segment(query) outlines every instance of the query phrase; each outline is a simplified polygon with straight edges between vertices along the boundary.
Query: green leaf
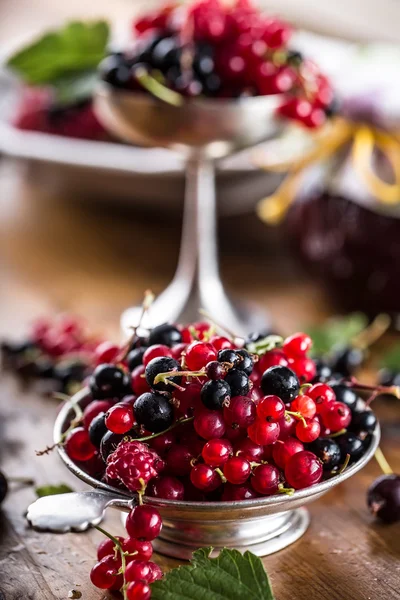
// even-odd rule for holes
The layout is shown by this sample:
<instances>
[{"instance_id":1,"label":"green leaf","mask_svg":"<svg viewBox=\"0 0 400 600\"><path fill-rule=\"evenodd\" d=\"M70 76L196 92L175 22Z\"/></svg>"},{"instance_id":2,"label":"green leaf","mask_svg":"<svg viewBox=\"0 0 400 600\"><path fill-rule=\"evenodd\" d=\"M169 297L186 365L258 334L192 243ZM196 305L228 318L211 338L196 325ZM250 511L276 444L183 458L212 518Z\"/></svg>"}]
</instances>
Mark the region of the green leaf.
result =
<instances>
[{"instance_id":1,"label":"green leaf","mask_svg":"<svg viewBox=\"0 0 400 600\"><path fill-rule=\"evenodd\" d=\"M203 548L194 552L190 565L176 568L169 572L163 579L152 584L152 600L244 600L274 600L274 598L268 576L260 559L248 551L243 554L236 550L223 549L217 558L210 558L212 548Z\"/></svg>"},{"instance_id":2,"label":"green leaf","mask_svg":"<svg viewBox=\"0 0 400 600\"><path fill-rule=\"evenodd\" d=\"M29 84L36 85L50 84L63 77L96 68L105 55L109 36L109 24L104 20L93 22L71 22L57 31L47 33L37 40L12 56L7 63L10 68L17 72L20 77Z\"/></svg>"},{"instance_id":3,"label":"green leaf","mask_svg":"<svg viewBox=\"0 0 400 600\"><path fill-rule=\"evenodd\" d=\"M284 339L280 336L274 335L270 335L255 342L251 342L246 345L246 349L253 354L261 355L276 348L278 348L282 346Z\"/></svg>"},{"instance_id":4,"label":"green leaf","mask_svg":"<svg viewBox=\"0 0 400 600\"><path fill-rule=\"evenodd\" d=\"M48 485L35 488L35 491L38 497L42 497L51 495L55 495L68 493L73 492L72 488L65 484L61 484L57 485Z\"/></svg>"},{"instance_id":5,"label":"green leaf","mask_svg":"<svg viewBox=\"0 0 400 600\"><path fill-rule=\"evenodd\" d=\"M397 372L400 371L400 344L394 344L381 358L381 367Z\"/></svg>"},{"instance_id":6,"label":"green leaf","mask_svg":"<svg viewBox=\"0 0 400 600\"><path fill-rule=\"evenodd\" d=\"M78 74L68 75L54 81L52 85L53 85L55 92L55 102L57 106L67 105L87 99L92 97L94 92L95 86L98 80L98 75L96 70L89 71L84 71Z\"/></svg>"},{"instance_id":7,"label":"green leaf","mask_svg":"<svg viewBox=\"0 0 400 600\"><path fill-rule=\"evenodd\" d=\"M329 319L320 326L306 328L306 332L309 334L313 341L313 345L312 352L314 356L329 354L335 346L346 345L368 325L368 318L362 313L352 313L343 317L334 317Z\"/></svg>"}]
</instances>

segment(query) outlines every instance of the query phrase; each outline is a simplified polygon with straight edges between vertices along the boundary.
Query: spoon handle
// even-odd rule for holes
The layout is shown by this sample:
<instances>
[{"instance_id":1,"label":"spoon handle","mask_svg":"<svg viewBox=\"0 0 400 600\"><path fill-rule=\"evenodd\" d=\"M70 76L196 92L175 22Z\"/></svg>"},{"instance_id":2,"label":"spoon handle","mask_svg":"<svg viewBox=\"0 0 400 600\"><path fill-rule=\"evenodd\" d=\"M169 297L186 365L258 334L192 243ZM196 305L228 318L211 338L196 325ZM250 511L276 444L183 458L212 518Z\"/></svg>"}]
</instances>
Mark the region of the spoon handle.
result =
<instances>
[{"instance_id":1,"label":"spoon handle","mask_svg":"<svg viewBox=\"0 0 400 600\"><path fill-rule=\"evenodd\" d=\"M136 498L119 497L100 491L88 491L46 496L38 499L28 507L26 518L31 526L37 530L64 533L72 531L85 531L91 526L99 525L107 508L112 507L128 512L137 504Z\"/></svg>"}]
</instances>

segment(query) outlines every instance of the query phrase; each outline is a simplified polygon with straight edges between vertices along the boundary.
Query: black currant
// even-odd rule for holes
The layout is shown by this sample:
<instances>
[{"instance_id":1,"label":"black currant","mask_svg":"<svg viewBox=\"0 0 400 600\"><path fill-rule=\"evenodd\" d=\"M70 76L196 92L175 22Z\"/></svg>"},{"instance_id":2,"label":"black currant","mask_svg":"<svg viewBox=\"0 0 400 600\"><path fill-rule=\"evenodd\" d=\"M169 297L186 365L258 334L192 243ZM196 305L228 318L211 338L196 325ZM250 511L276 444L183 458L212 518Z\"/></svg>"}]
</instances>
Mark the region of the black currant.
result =
<instances>
[{"instance_id":1,"label":"black currant","mask_svg":"<svg viewBox=\"0 0 400 600\"><path fill-rule=\"evenodd\" d=\"M174 417L173 412L173 408L168 399L161 395L156 393L144 393L135 400L134 407L134 412L136 420L139 425L143 425L145 429L153 433L157 433L163 431L172 425Z\"/></svg>"},{"instance_id":2,"label":"black currant","mask_svg":"<svg viewBox=\"0 0 400 600\"><path fill-rule=\"evenodd\" d=\"M360 459L363 454L365 449L365 445L363 441L351 432L347 432L335 439L338 443L341 453L341 460L343 463L346 458L346 455L350 455L350 463L355 462Z\"/></svg>"},{"instance_id":3,"label":"black currant","mask_svg":"<svg viewBox=\"0 0 400 600\"><path fill-rule=\"evenodd\" d=\"M89 384L92 395L94 399L102 399L115 397L120 398L132 392L130 388L130 377L122 369L111 364L104 363L97 366L92 375Z\"/></svg>"},{"instance_id":4,"label":"black currant","mask_svg":"<svg viewBox=\"0 0 400 600\"><path fill-rule=\"evenodd\" d=\"M272 366L265 371L262 377L261 384L262 391L266 395L275 395L282 399L285 403L293 401L298 395L300 388L300 383L298 377L290 368L283 366Z\"/></svg>"},{"instance_id":5,"label":"black currant","mask_svg":"<svg viewBox=\"0 0 400 600\"><path fill-rule=\"evenodd\" d=\"M147 348L143 347L138 347L133 349L129 352L129 353L127 357L127 362L129 370L132 371L138 366L142 364L143 356Z\"/></svg>"},{"instance_id":6,"label":"black currant","mask_svg":"<svg viewBox=\"0 0 400 600\"><path fill-rule=\"evenodd\" d=\"M344 384L333 383L331 386L334 391L336 396L336 400L345 404L353 411L355 411L358 400L358 396L355 391L350 388Z\"/></svg>"},{"instance_id":7,"label":"black currant","mask_svg":"<svg viewBox=\"0 0 400 600\"><path fill-rule=\"evenodd\" d=\"M259 331L250 333L246 339L245 342L245 347L249 344L254 343L261 340L270 335L274 335L274 332L268 329L264 329Z\"/></svg>"},{"instance_id":8,"label":"black currant","mask_svg":"<svg viewBox=\"0 0 400 600\"><path fill-rule=\"evenodd\" d=\"M89 437L92 443L96 448L100 448L101 443L103 438L108 430L105 424L105 420L106 416L105 413L101 413L94 417L90 424L88 429Z\"/></svg>"},{"instance_id":9,"label":"black currant","mask_svg":"<svg viewBox=\"0 0 400 600\"><path fill-rule=\"evenodd\" d=\"M223 349L218 352L218 362L222 362L231 363L233 366L238 367L238 366L241 361L241 359L237 351L232 349Z\"/></svg>"},{"instance_id":10,"label":"black currant","mask_svg":"<svg viewBox=\"0 0 400 600\"><path fill-rule=\"evenodd\" d=\"M117 434L110 431L107 431L103 437L100 444L100 455L105 463L110 454L115 451L119 444L125 436L124 434Z\"/></svg>"},{"instance_id":11,"label":"black currant","mask_svg":"<svg viewBox=\"0 0 400 600\"><path fill-rule=\"evenodd\" d=\"M212 380L205 383L202 388L201 393L201 401L208 409L213 410L219 410L224 406L224 402L230 399L231 395L231 390L229 384L224 380L218 379L220 380Z\"/></svg>"},{"instance_id":12,"label":"black currant","mask_svg":"<svg viewBox=\"0 0 400 600\"><path fill-rule=\"evenodd\" d=\"M176 326L166 323L155 327L151 330L148 340L149 346L157 344L165 345L170 347L174 345L182 342L182 338L181 333Z\"/></svg>"},{"instance_id":13,"label":"black currant","mask_svg":"<svg viewBox=\"0 0 400 600\"><path fill-rule=\"evenodd\" d=\"M145 369L145 374L146 380L149 386L158 391L173 391L173 384L180 385L182 380L181 376L170 376L167 381L161 381L155 384L154 381L157 376L161 373L171 373L171 375L175 372L180 370L180 363L171 357L161 356L163 357L157 357L151 360L147 365Z\"/></svg>"},{"instance_id":14,"label":"black currant","mask_svg":"<svg viewBox=\"0 0 400 600\"><path fill-rule=\"evenodd\" d=\"M152 50L151 62L153 67L160 70L162 73L166 73L171 68L180 65L181 51L179 47L179 41L173 37L165 37L157 42Z\"/></svg>"},{"instance_id":15,"label":"black currant","mask_svg":"<svg viewBox=\"0 0 400 600\"><path fill-rule=\"evenodd\" d=\"M312 383L316 383L320 382L323 383L327 383L332 377L332 370L329 365L325 363L322 359L316 359L315 361L316 371L316 375Z\"/></svg>"},{"instance_id":16,"label":"black currant","mask_svg":"<svg viewBox=\"0 0 400 600\"><path fill-rule=\"evenodd\" d=\"M400 477L395 474L383 475L376 479L369 488L367 494L367 503L370 510L373 515L386 523L393 523L400 520Z\"/></svg>"},{"instance_id":17,"label":"black currant","mask_svg":"<svg viewBox=\"0 0 400 600\"><path fill-rule=\"evenodd\" d=\"M240 349L235 352L243 359L236 365L236 368L242 371L248 375L250 375L252 372L254 365L254 361L251 355L244 349Z\"/></svg>"},{"instance_id":18,"label":"black currant","mask_svg":"<svg viewBox=\"0 0 400 600\"><path fill-rule=\"evenodd\" d=\"M340 373L345 377L347 377L354 374L357 369L361 366L365 358L365 352L361 349L349 347L344 347L337 350L334 354L331 364L332 371Z\"/></svg>"},{"instance_id":19,"label":"black currant","mask_svg":"<svg viewBox=\"0 0 400 600\"><path fill-rule=\"evenodd\" d=\"M221 379L225 376L226 372L226 370L222 364L220 362L216 361L210 361L206 366L206 374L209 379L216 380Z\"/></svg>"},{"instance_id":20,"label":"black currant","mask_svg":"<svg viewBox=\"0 0 400 600\"><path fill-rule=\"evenodd\" d=\"M353 413L351 422L348 429L357 435L363 433L372 433L375 429L377 423L377 419L374 413L370 410L365 410L363 411L356 411Z\"/></svg>"},{"instance_id":21,"label":"black currant","mask_svg":"<svg viewBox=\"0 0 400 600\"><path fill-rule=\"evenodd\" d=\"M309 449L320 459L323 464L324 470L331 470L335 467L341 464L341 451L338 444L334 439L328 438L318 438L313 442L309 445Z\"/></svg>"},{"instance_id":22,"label":"black currant","mask_svg":"<svg viewBox=\"0 0 400 600\"><path fill-rule=\"evenodd\" d=\"M380 385L385 386L389 386L393 385L394 378L396 374L397 373L393 370L386 368L382 368L378 373L378 381Z\"/></svg>"},{"instance_id":23,"label":"black currant","mask_svg":"<svg viewBox=\"0 0 400 600\"><path fill-rule=\"evenodd\" d=\"M122 53L116 53L106 57L100 64L99 69L101 78L106 82L115 87L120 88L126 88L130 83L132 76L131 65Z\"/></svg>"},{"instance_id":24,"label":"black currant","mask_svg":"<svg viewBox=\"0 0 400 600\"><path fill-rule=\"evenodd\" d=\"M228 371L227 375L225 376L225 380L228 384L230 388L232 397L239 396L246 396L250 389L250 381L248 375L243 371L239 370L239 368L235 368Z\"/></svg>"},{"instance_id":25,"label":"black currant","mask_svg":"<svg viewBox=\"0 0 400 600\"><path fill-rule=\"evenodd\" d=\"M0 471L0 504L3 502L8 492L8 482L4 474Z\"/></svg>"},{"instance_id":26,"label":"black currant","mask_svg":"<svg viewBox=\"0 0 400 600\"><path fill-rule=\"evenodd\" d=\"M66 364L60 364L55 367L54 372L54 378L58 380L62 385L63 389L67 388L68 384L75 382L79 383L84 379L87 372L87 367L85 364L78 362L74 363Z\"/></svg>"}]
</instances>

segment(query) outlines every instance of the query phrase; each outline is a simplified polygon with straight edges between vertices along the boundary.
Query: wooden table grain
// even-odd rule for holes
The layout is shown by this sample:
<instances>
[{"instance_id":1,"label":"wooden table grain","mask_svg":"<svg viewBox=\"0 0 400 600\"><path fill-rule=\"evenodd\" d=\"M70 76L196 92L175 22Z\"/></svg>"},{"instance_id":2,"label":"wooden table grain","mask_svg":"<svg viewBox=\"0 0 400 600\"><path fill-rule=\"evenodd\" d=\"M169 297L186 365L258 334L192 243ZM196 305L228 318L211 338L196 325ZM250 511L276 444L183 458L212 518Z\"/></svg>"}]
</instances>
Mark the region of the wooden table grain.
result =
<instances>
[{"instance_id":1,"label":"wooden table grain","mask_svg":"<svg viewBox=\"0 0 400 600\"><path fill-rule=\"evenodd\" d=\"M84 316L92 328L118 340L120 312L127 306L139 299L143 290L151 285L158 292L172 275L179 244L179 217L149 216L126 210L86 203L75 198L62 198L39 188L20 165L3 159L0 166L0 336L22 335L30 320L37 316L71 310ZM270 574L277 600L394 600L400 597L400 527L374 524L365 507L365 492L369 484L380 472L373 461L363 471L310 506L311 526L303 538L288 548L263 560ZM89 571L95 558L95 546L101 536L96 530L83 534L54 535L37 533L27 528L23 513L34 497L33 488L13 486L0 514L0 600L65 600L72 589L81 591L83 600L97 600L108 597L90 584ZM253 217L225 219L221 224L222 273L229 288L246 294L269 310L278 329L289 332L312 320L319 321L333 310L323 292L296 267L282 249L285 240L273 238ZM0 465L8 475L33 477L38 484L66 482L76 490L84 487L67 472L55 454L38 458L34 452L49 443L57 405L31 390L21 389L11 375L3 375L0 390ZM380 401L376 406L383 418L383 448L393 466L400 472L400 461L398 451L400 404L387 407ZM110 510L104 525L115 534L122 533L119 514ZM156 560L165 568L177 565L175 560L157 556Z\"/></svg>"}]
</instances>

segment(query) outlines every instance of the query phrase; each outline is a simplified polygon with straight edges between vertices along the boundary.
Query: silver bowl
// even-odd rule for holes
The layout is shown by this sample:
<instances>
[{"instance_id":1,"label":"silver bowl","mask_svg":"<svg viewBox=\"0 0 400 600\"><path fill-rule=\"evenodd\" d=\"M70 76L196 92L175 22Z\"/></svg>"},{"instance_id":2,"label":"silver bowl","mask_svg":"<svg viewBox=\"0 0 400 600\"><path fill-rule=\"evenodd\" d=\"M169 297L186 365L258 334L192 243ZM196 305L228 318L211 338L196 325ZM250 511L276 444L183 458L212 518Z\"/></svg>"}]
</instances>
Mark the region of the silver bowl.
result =
<instances>
[{"instance_id":1,"label":"silver bowl","mask_svg":"<svg viewBox=\"0 0 400 600\"><path fill-rule=\"evenodd\" d=\"M352 476L364 467L373 456L380 440L380 429L378 424L373 434L370 445L360 460L346 469L343 473L305 489L297 491L290 497L284 494L243 501L221 502L192 502L165 500L144 496L144 502L155 507L160 511L163 521L163 527L159 538L154 541L154 547L159 553L182 559L188 559L197 547L212 546L217 553L222 547L235 548L241 551L250 550L258 556L268 555L289 545L301 537L307 529L310 520L306 505L321 497L331 489ZM64 448L60 446L58 450L64 463L73 474L100 492L99 496L104 505L103 511L107 506L111 505L128 512L136 503L136 496L95 479L69 458ZM71 403L78 403L83 408L90 400L87 390L81 390L60 412L54 425L54 442L59 441L62 434L67 428L75 413L71 407ZM75 512L71 502L66 495L65 502L70 514ZM92 492L91 501L98 497ZM83 529L75 523L73 527L77 529ZM74 495L80 498L86 493ZM65 531L71 527L64 527Z\"/></svg>"},{"instance_id":2,"label":"silver bowl","mask_svg":"<svg viewBox=\"0 0 400 600\"><path fill-rule=\"evenodd\" d=\"M226 294L219 275L217 243L215 176L215 160L277 136L284 127L283 121L277 117L277 109L282 101L282 96L277 95L232 99L186 99L178 106L168 104L148 94L117 89L103 82L96 91L94 105L97 116L106 128L118 137L132 143L141 143L153 146L167 146L183 154L187 159L185 201L180 253L175 275L171 283L159 296L145 316L142 323L144 327L153 327L164 322L192 322L199 319L198 308L204 308L216 322L222 322L228 329L240 335L267 327L267 320L265 314L253 306L238 311ZM123 330L129 334L130 327L136 325L141 313L141 307L133 307L125 311L121 321Z\"/></svg>"}]
</instances>

